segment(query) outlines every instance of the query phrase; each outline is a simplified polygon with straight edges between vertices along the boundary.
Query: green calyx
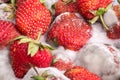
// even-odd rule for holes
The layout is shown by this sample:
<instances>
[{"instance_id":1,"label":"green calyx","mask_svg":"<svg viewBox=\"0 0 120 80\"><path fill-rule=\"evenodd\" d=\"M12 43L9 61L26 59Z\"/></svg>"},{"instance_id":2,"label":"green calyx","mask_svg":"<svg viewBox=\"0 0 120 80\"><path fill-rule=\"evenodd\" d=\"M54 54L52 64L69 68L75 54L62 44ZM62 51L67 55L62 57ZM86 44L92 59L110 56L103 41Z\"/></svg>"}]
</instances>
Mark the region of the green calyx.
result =
<instances>
[{"instance_id":1,"label":"green calyx","mask_svg":"<svg viewBox=\"0 0 120 80\"><path fill-rule=\"evenodd\" d=\"M35 80L47 80L47 78L49 78L56 77L54 75L50 74L48 74L48 70L46 70L40 75L30 77L33 78Z\"/></svg>"},{"instance_id":2,"label":"green calyx","mask_svg":"<svg viewBox=\"0 0 120 80\"><path fill-rule=\"evenodd\" d=\"M35 40L25 36L21 36L17 37L10 42L12 42L16 40L19 40L19 44L26 43L28 43L28 55L30 55L32 57L37 53L39 49L42 50L44 50L46 48L50 50L55 50L50 46L41 44L39 40Z\"/></svg>"},{"instance_id":3,"label":"green calyx","mask_svg":"<svg viewBox=\"0 0 120 80\"><path fill-rule=\"evenodd\" d=\"M105 8L99 8L97 12L96 10L96 15L99 16L105 13L106 12Z\"/></svg>"},{"instance_id":4,"label":"green calyx","mask_svg":"<svg viewBox=\"0 0 120 80\"><path fill-rule=\"evenodd\" d=\"M105 29L108 30L109 29L107 25L105 23L102 15L108 11L112 6L112 3L110 4L105 8L100 8L97 10L91 10L90 12L94 15L96 16L92 19L87 22L90 22L92 24L93 24L100 18L101 21Z\"/></svg>"},{"instance_id":5,"label":"green calyx","mask_svg":"<svg viewBox=\"0 0 120 80\"><path fill-rule=\"evenodd\" d=\"M32 76L34 77L30 77L33 78L35 80L45 80L45 78L40 76Z\"/></svg>"},{"instance_id":6,"label":"green calyx","mask_svg":"<svg viewBox=\"0 0 120 80\"><path fill-rule=\"evenodd\" d=\"M21 36L17 37L11 41L19 40L19 44L26 43L28 43L28 55L32 56L31 57L35 55L37 52L39 48L39 42L30 38L29 38L25 36Z\"/></svg>"},{"instance_id":7,"label":"green calyx","mask_svg":"<svg viewBox=\"0 0 120 80\"><path fill-rule=\"evenodd\" d=\"M46 1L47 0L39 0L43 5Z\"/></svg>"}]
</instances>

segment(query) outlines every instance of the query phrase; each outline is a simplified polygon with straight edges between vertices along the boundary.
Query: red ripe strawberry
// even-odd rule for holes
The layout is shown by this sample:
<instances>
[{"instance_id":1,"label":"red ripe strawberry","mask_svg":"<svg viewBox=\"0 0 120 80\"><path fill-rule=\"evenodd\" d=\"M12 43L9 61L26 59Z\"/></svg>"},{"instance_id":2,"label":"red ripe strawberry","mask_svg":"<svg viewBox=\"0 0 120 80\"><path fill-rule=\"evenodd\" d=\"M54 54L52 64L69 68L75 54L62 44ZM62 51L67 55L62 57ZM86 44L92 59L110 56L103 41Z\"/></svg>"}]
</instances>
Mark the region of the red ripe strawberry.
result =
<instances>
[{"instance_id":1,"label":"red ripe strawberry","mask_svg":"<svg viewBox=\"0 0 120 80\"><path fill-rule=\"evenodd\" d=\"M32 64L32 66L41 67L46 67L50 66L50 65L52 61L52 55L47 46L42 46L44 45L40 44L37 42L34 43L34 40L33 40L29 38L24 37L23 37L16 38L19 40L16 40L11 44L10 49L10 54L12 65L12 67L16 76L16 77L20 78L24 77L24 76L30 68L31 66Z\"/></svg>"},{"instance_id":2,"label":"red ripe strawberry","mask_svg":"<svg viewBox=\"0 0 120 80\"><path fill-rule=\"evenodd\" d=\"M18 31L17 31L15 27L16 27L15 24L12 23L12 22L0 20L0 48L1 48L5 46L9 43L9 41L16 37L20 35Z\"/></svg>"},{"instance_id":3,"label":"red ripe strawberry","mask_svg":"<svg viewBox=\"0 0 120 80\"><path fill-rule=\"evenodd\" d=\"M96 11L100 8L105 8L111 3L112 3L113 0L77 0L78 10L83 17L87 19L92 19L99 14L94 14L90 11ZM101 9L100 12L97 13L101 13ZM100 14L101 15L104 13ZM103 10L103 12L104 12L104 11Z\"/></svg>"},{"instance_id":4,"label":"red ripe strawberry","mask_svg":"<svg viewBox=\"0 0 120 80\"><path fill-rule=\"evenodd\" d=\"M55 4L55 16L57 16L61 14L61 13L68 12L77 12L77 7L76 2L74 2L72 1L67 3L68 0L64 1L65 0L58 0Z\"/></svg>"},{"instance_id":5,"label":"red ripe strawberry","mask_svg":"<svg viewBox=\"0 0 120 80\"><path fill-rule=\"evenodd\" d=\"M29 63L28 65L29 61L27 54L26 56L27 52L27 48L28 44L27 43L21 44L17 43L20 41L13 41L15 42L11 44L13 45L10 46L10 52L11 64L16 77L20 78L24 77L24 76L30 68Z\"/></svg>"},{"instance_id":6,"label":"red ripe strawberry","mask_svg":"<svg viewBox=\"0 0 120 80\"><path fill-rule=\"evenodd\" d=\"M120 37L120 25L117 24L115 25L107 31L107 34L108 38L113 39L119 39Z\"/></svg>"},{"instance_id":7,"label":"red ripe strawberry","mask_svg":"<svg viewBox=\"0 0 120 80\"><path fill-rule=\"evenodd\" d=\"M32 37L30 38L36 39L38 35L38 31L39 33L41 30L43 35L47 30L49 27L51 20L51 16L49 10L38 0L27 0L23 2L18 6L16 13L16 23L20 32L27 36Z\"/></svg>"},{"instance_id":8,"label":"red ripe strawberry","mask_svg":"<svg viewBox=\"0 0 120 80\"><path fill-rule=\"evenodd\" d=\"M72 62L68 62L64 61L61 59L58 60L54 62L53 61L52 67L54 67L62 71L66 71L68 69L72 68L73 66Z\"/></svg>"},{"instance_id":9,"label":"red ripe strawberry","mask_svg":"<svg viewBox=\"0 0 120 80\"><path fill-rule=\"evenodd\" d=\"M66 77L67 76L69 78L71 79L69 80L101 80L96 74L92 73L86 69L82 67L78 66L74 66L74 67L68 70L64 73Z\"/></svg>"},{"instance_id":10,"label":"red ripe strawberry","mask_svg":"<svg viewBox=\"0 0 120 80\"><path fill-rule=\"evenodd\" d=\"M52 26L50 27L52 27L48 33L48 40L51 40L59 45L61 45L68 49L74 50L78 50L82 47L84 46L91 36L90 31L91 33L91 27L81 19L78 17L73 13L65 13L61 15L56 18L55 22L53 22ZM58 21L57 19L60 17L60 18Z\"/></svg>"}]
</instances>

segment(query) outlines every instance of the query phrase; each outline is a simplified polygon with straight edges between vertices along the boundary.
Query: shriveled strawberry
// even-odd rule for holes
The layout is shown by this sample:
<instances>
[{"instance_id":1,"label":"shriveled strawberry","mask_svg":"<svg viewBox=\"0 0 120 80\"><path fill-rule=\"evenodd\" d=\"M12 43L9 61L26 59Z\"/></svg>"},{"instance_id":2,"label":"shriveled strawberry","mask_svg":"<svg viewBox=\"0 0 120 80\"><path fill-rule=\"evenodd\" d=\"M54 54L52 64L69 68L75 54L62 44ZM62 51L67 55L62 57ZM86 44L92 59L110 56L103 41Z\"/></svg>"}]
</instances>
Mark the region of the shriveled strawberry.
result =
<instances>
[{"instance_id":1,"label":"shriveled strawberry","mask_svg":"<svg viewBox=\"0 0 120 80\"><path fill-rule=\"evenodd\" d=\"M16 76L16 77L20 78L24 77L24 76L28 70L29 70L31 66L42 67L46 67L50 66L50 65L52 61L52 55L49 49L48 48L50 47L44 46L41 44L40 44L29 38L27 38L23 36L21 37L19 37L15 39L15 42L14 40L10 47L10 55L12 63L12 67Z\"/></svg>"},{"instance_id":2,"label":"shriveled strawberry","mask_svg":"<svg viewBox=\"0 0 120 80\"><path fill-rule=\"evenodd\" d=\"M97 11L98 9L100 9L100 8L106 8L108 5L113 2L113 0L77 0L78 10L83 17L87 19L93 19L94 17L98 15L97 13L101 13L101 11L94 14L91 11ZM100 15L102 15L100 14ZM104 12L104 11L103 12ZM103 14L103 13L102 13Z\"/></svg>"},{"instance_id":3,"label":"shriveled strawberry","mask_svg":"<svg viewBox=\"0 0 120 80\"><path fill-rule=\"evenodd\" d=\"M16 23L20 32L27 36L32 37L30 38L36 39L38 35L38 31L39 33L41 30L43 35L47 30L49 27L51 20L51 16L49 10L38 0L27 0L23 2L18 6L16 13Z\"/></svg>"},{"instance_id":4,"label":"shriveled strawberry","mask_svg":"<svg viewBox=\"0 0 120 80\"><path fill-rule=\"evenodd\" d=\"M74 67L68 70L64 73L66 77L67 76L69 78L71 79L69 80L101 80L100 77L99 78L96 74L92 73L86 69L82 67L78 66L74 66Z\"/></svg>"},{"instance_id":5,"label":"shriveled strawberry","mask_svg":"<svg viewBox=\"0 0 120 80\"><path fill-rule=\"evenodd\" d=\"M73 13L65 13L57 17L55 21L53 23L49 32L48 33L48 40L51 40L56 44L63 46L68 49L74 50L78 50L82 47L84 46L91 36L91 28L88 24L78 17ZM57 20L58 19L60 20Z\"/></svg>"},{"instance_id":6,"label":"shriveled strawberry","mask_svg":"<svg viewBox=\"0 0 120 80\"><path fill-rule=\"evenodd\" d=\"M120 37L120 25L117 24L115 25L107 31L107 34L108 38L113 39L119 39Z\"/></svg>"},{"instance_id":7,"label":"shriveled strawberry","mask_svg":"<svg viewBox=\"0 0 120 80\"><path fill-rule=\"evenodd\" d=\"M58 60L54 62L53 61L52 67L54 67L62 71L66 71L68 69L72 68L73 66L72 62L68 62L64 61L61 59Z\"/></svg>"},{"instance_id":8,"label":"shriveled strawberry","mask_svg":"<svg viewBox=\"0 0 120 80\"><path fill-rule=\"evenodd\" d=\"M58 0L55 4L55 16L57 16L61 14L61 13L68 12L77 12L77 6L76 2L74 2L69 0L63 1L65 0ZM71 2L68 2L69 1Z\"/></svg>"},{"instance_id":9,"label":"shriveled strawberry","mask_svg":"<svg viewBox=\"0 0 120 80\"><path fill-rule=\"evenodd\" d=\"M16 25L11 22L7 21L0 20L0 48L4 47L8 45L9 41L16 37L20 35L16 28Z\"/></svg>"}]
</instances>

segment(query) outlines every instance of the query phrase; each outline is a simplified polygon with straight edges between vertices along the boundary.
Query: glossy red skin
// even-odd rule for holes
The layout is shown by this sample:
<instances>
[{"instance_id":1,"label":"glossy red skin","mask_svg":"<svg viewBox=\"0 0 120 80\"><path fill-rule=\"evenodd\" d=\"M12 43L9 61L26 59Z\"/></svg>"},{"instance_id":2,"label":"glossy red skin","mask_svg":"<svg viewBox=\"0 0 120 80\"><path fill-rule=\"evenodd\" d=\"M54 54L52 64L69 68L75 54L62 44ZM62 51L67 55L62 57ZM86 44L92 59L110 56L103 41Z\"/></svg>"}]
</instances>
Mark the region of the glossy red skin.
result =
<instances>
[{"instance_id":1,"label":"glossy red skin","mask_svg":"<svg viewBox=\"0 0 120 80\"><path fill-rule=\"evenodd\" d=\"M15 41L11 44L10 49L10 54L12 67L14 72L16 76L16 77L20 78L24 77L24 76L30 68L32 64L33 65L37 67L43 67L41 68L45 67L49 67L52 61L52 55L49 51L48 49L44 49L44 50L39 49L37 53L32 57L29 55L27 55L28 51L28 43L25 43L19 44L19 41Z\"/></svg>"},{"instance_id":2,"label":"glossy red skin","mask_svg":"<svg viewBox=\"0 0 120 80\"><path fill-rule=\"evenodd\" d=\"M99 77L95 74L82 67L78 66L74 66L74 67L68 70L64 73L66 77L67 76L69 78L71 79L69 80L101 80L100 77Z\"/></svg>"},{"instance_id":3,"label":"glossy red skin","mask_svg":"<svg viewBox=\"0 0 120 80\"><path fill-rule=\"evenodd\" d=\"M43 68L48 67L51 65L52 59L52 55L50 51L51 50L45 49L44 50L40 50L36 53L37 54L32 57L30 57L30 62L36 66L39 67L45 67Z\"/></svg>"},{"instance_id":4,"label":"glossy red skin","mask_svg":"<svg viewBox=\"0 0 120 80\"><path fill-rule=\"evenodd\" d=\"M16 28L16 25L11 22L7 21L0 20L0 47L1 49L6 46L7 46L10 41L16 37L20 35L20 34Z\"/></svg>"},{"instance_id":5,"label":"glossy red skin","mask_svg":"<svg viewBox=\"0 0 120 80\"><path fill-rule=\"evenodd\" d=\"M66 4L63 0L58 0L55 4L55 16L57 16L61 14L61 13L68 12L78 12L77 7L77 6L76 2L71 2Z\"/></svg>"},{"instance_id":6,"label":"glossy red skin","mask_svg":"<svg viewBox=\"0 0 120 80\"><path fill-rule=\"evenodd\" d=\"M30 68L29 63L29 57L25 54L27 54L27 48L28 44L27 43L23 44L19 44L18 46L18 42L20 41L16 41L13 43L12 44L10 47L10 55L12 68L14 72L16 77L21 78L23 78L26 73L27 73Z\"/></svg>"},{"instance_id":7,"label":"glossy red skin","mask_svg":"<svg viewBox=\"0 0 120 80\"><path fill-rule=\"evenodd\" d=\"M58 44L59 45L63 46L67 49L75 50L76 51L83 47L90 38L91 36L91 27L86 23L78 17L73 13L71 13L67 15L62 15L60 20L56 21L54 21L56 22L52 24L52 27L48 33L48 40L52 40L54 43L54 39L56 39Z\"/></svg>"},{"instance_id":8,"label":"glossy red skin","mask_svg":"<svg viewBox=\"0 0 120 80\"><path fill-rule=\"evenodd\" d=\"M92 19L96 16L89 11L93 11L94 9L94 11L99 9L100 8L106 8L109 4L113 2L113 0L77 0L77 4L79 13L84 17L84 18L90 20L88 19Z\"/></svg>"},{"instance_id":9,"label":"glossy red skin","mask_svg":"<svg viewBox=\"0 0 120 80\"><path fill-rule=\"evenodd\" d=\"M23 2L18 6L18 7L16 11L16 21L17 27L22 34L32 38L35 39L38 37L38 33L41 32L43 34L47 31L51 22L51 15L48 9L42 4L41 3L39 0L27 0Z\"/></svg>"}]
</instances>

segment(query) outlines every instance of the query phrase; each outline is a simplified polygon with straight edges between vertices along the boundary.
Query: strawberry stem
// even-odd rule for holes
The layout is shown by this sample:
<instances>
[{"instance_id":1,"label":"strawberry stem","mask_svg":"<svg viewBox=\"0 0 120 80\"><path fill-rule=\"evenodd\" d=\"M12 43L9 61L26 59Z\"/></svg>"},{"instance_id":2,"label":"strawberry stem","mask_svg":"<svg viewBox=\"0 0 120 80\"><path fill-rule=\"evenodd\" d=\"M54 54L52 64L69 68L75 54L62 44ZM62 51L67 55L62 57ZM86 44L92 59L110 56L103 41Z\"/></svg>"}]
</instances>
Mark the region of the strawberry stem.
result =
<instances>
[{"instance_id":1,"label":"strawberry stem","mask_svg":"<svg viewBox=\"0 0 120 80\"><path fill-rule=\"evenodd\" d=\"M33 68L34 70L39 77L39 74L36 68L34 66Z\"/></svg>"},{"instance_id":2,"label":"strawberry stem","mask_svg":"<svg viewBox=\"0 0 120 80\"><path fill-rule=\"evenodd\" d=\"M102 15L100 15L100 19L102 23L104 28L107 30L109 30L108 26L105 24L104 20Z\"/></svg>"},{"instance_id":3,"label":"strawberry stem","mask_svg":"<svg viewBox=\"0 0 120 80\"><path fill-rule=\"evenodd\" d=\"M42 30L40 30L39 34L38 32L38 37L37 37L36 41L39 41L41 36Z\"/></svg>"},{"instance_id":4,"label":"strawberry stem","mask_svg":"<svg viewBox=\"0 0 120 80\"><path fill-rule=\"evenodd\" d=\"M39 77L39 74L36 68L34 68L36 67L31 64L29 64L34 70Z\"/></svg>"}]
</instances>

